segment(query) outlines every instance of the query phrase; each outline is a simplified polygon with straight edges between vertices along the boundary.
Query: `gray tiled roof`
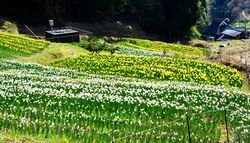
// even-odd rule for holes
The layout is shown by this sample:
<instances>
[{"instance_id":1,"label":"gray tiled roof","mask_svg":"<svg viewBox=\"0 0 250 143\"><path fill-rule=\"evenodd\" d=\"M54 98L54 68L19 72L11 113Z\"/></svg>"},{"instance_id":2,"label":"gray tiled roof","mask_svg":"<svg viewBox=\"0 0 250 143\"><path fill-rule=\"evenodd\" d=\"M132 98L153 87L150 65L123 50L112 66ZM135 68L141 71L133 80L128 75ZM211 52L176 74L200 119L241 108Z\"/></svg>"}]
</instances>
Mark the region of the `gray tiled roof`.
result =
<instances>
[{"instance_id":1,"label":"gray tiled roof","mask_svg":"<svg viewBox=\"0 0 250 143\"><path fill-rule=\"evenodd\" d=\"M223 31L222 34L234 37L236 37L242 33L242 32L237 31L233 29L227 29Z\"/></svg>"}]
</instances>

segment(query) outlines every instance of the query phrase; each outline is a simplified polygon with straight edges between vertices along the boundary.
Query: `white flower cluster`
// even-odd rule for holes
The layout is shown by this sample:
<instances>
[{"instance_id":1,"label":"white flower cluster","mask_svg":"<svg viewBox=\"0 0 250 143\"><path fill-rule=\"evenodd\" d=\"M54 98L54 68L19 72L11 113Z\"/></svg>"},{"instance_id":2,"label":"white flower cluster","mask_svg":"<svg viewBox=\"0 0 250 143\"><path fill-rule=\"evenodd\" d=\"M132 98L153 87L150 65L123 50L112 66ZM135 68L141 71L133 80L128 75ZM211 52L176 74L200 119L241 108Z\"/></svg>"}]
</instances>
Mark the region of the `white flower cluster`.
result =
<instances>
[{"instance_id":1,"label":"white flower cluster","mask_svg":"<svg viewBox=\"0 0 250 143\"><path fill-rule=\"evenodd\" d=\"M118 138L130 135L135 135L124 139L124 142L128 141L135 142L160 142L164 141L171 142L183 142L188 140L187 136L186 124L185 119L181 118L187 113L199 113L217 111L199 116L191 116L192 138L198 142L218 142L220 138L219 134L221 131L220 125L223 120L224 115L222 110L228 110L228 119L236 135L241 135L242 140L249 140L249 128L239 128L250 124L250 114L249 94L239 91L236 89L229 90L225 87L172 82L148 82L125 78L92 75L65 70L57 69L31 64L23 64L15 62L3 61L0 65L0 128L5 128L32 133L43 134L47 136L54 134L68 136L75 140L90 142L109 142L114 138ZM178 118L182 120L166 124L171 121ZM153 128L153 130L147 130Z\"/></svg>"},{"instance_id":2,"label":"white flower cluster","mask_svg":"<svg viewBox=\"0 0 250 143\"><path fill-rule=\"evenodd\" d=\"M162 52L157 52L145 50L141 49L129 48L124 47L120 49L115 52L115 53L120 54L132 55L139 56L151 56L162 57L164 56L169 57L174 56L173 54L169 54L165 53L165 54Z\"/></svg>"}]
</instances>

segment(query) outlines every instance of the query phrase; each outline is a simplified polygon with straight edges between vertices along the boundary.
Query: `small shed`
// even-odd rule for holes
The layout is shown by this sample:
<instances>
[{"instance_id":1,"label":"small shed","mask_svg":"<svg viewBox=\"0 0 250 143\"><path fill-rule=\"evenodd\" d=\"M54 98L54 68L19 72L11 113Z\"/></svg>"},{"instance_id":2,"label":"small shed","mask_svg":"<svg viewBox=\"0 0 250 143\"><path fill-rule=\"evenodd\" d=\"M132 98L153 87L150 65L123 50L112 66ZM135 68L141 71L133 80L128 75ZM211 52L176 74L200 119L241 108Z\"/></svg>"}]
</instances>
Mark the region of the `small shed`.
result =
<instances>
[{"instance_id":1,"label":"small shed","mask_svg":"<svg viewBox=\"0 0 250 143\"><path fill-rule=\"evenodd\" d=\"M222 32L226 29L231 28L225 21L221 20L214 20L207 28L203 34L204 36L208 37L212 37L217 40L222 34Z\"/></svg>"},{"instance_id":2,"label":"small shed","mask_svg":"<svg viewBox=\"0 0 250 143\"><path fill-rule=\"evenodd\" d=\"M80 40L80 33L78 31L71 29L59 29L61 30L56 30L46 31L45 34L46 39L53 42L69 43L75 42L79 42Z\"/></svg>"},{"instance_id":3,"label":"small shed","mask_svg":"<svg viewBox=\"0 0 250 143\"><path fill-rule=\"evenodd\" d=\"M225 40L240 39L244 39L249 38L250 34L250 32L245 28L247 27L231 27L228 23L223 20L214 20L207 28L203 34L203 37L208 40L212 39L217 40Z\"/></svg>"},{"instance_id":4,"label":"small shed","mask_svg":"<svg viewBox=\"0 0 250 143\"><path fill-rule=\"evenodd\" d=\"M245 27L235 27L237 28L232 28L226 29L220 34L222 34L221 37L220 37L216 40L226 40L237 39L241 39L248 38L249 34L249 33Z\"/></svg>"}]
</instances>

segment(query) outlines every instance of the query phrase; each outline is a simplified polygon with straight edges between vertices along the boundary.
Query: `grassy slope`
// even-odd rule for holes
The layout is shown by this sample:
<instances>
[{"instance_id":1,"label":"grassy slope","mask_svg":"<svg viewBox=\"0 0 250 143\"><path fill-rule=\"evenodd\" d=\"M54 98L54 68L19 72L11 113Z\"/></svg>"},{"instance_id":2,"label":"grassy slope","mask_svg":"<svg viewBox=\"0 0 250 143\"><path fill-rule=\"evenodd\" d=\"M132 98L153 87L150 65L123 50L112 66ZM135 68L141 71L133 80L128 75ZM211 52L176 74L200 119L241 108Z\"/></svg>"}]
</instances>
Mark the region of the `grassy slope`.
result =
<instances>
[{"instance_id":1,"label":"grassy slope","mask_svg":"<svg viewBox=\"0 0 250 143\"><path fill-rule=\"evenodd\" d=\"M241 72L241 76L243 79L243 85L242 90L246 92L249 92L250 94L250 85L249 85L246 72L242 71Z\"/></svg>"},{"instance_id":2,"label":"grassy slope","mask_svg":"<svg viewBox=\"0 0 250 143\"><path fill-rule=\"evenodd\" d=\"M90 53L77 45L58 43L51 43L50 46L39 52L28 56L21 55L18 53L8 50L1 48L0 53L0 58L17 59L18 61L25 62L38 63L44 65L48 65L56 61L57 60L59 60L67 58L75 58L80 56L81 55L87 55ZM156 46L158 42L152 42L150 40L148 44L147 41L149 40L145 40L133 39L136 40L139 44L140 45L145 45L146 49L151 47L147 45L151 45L155 46L156 43ZM247 82L245 82L244 86L245 88L243 89L247 89ZM106 52L102 52L101 54L107 54ZM219 45L222 43L213 43ZM201 51L197 50L199 51L198 53Z\"/></svg>"},{"instance_id":3,"label":"grassy slope","mask_svg":"<svg viewBox=\"0 0 250 143\"><path fill-rule=\"evenodd\" d=\"M38 53L32 55L28 57L19 57L18 60L23 62L27 62L38 63L44 65L48 65L56 60L65 58L70 57L77 57L81 55L85 55L89 52L80 47L69 44L57 43L51 43L49 47Z\"/></svg>"},{"instance_id":4,"label":"grassy slope","mask_svg":"<svg viewBox=\"0 0 250 143\"><path fill-rule=\"evenodd\" d=\"M6 32L0 32L0 59L18 59L19 61L28 62L32 62L41 64L45 65L49 64L55 60L64 58L69 57L76 57L80 55L83 55L87 53L87 51L80 47L69 44L52 43L41 40L35 40L31 38L21 35L5 33Z\"/></svg>"},{"instance_id":5,"label":"grassy slope","mask_svg":"<svg viewBox=\"0 0 250 143\"><path fill-rule=\"evenodd\" d=\"M247 46L248 41L249 43L250 41L246 40L245 41L239 40L233 40L229 41L222 41L210 42L209 44L211 48L212 56L214 57L218 56L217 54L220 50L222 54L222 60L227 61L228 59L228 55L232 55L232 57L239 57L240 52L245 50L246 49L250 50L248 44ZM236 59L239 61L231 61L232 63L230 64L235 64L240 61L238 60L240 59ZM222 45L225 47L221 48L218 46L222 46Z\"/></svg>"},{"instance_id":6,"label":"grassy slope","mask_svg":"<svg viewBox=\"0 0 250 143\"><path fill-rule=\"evenodd\" d=\"M18 60L18 61L22 62L26 62L37 63L44 65L48 65L56 60L65 58L70 57L77 57L81 55L85 55L89 52L79 47L69 44L56 43L52 43L45 49L37 53L31 54L32 55L23 54L19 52L16 52L5 48L1 48L0 46L0 59Z\"/></svg>"},{"instance_id":7,"label":"grassy slope","mask_svg":"<svg viewBox=\"0 0 250 143\"><path fill-rule=\"evenodd\" d=\"M89 53L78 46L74 46L69 44L60 44L52 43L49 47L40 52L27 57L15 52L8 50L1 49L0 52L0 58L16 59L18 56L18 60L25 62L32 62L39 63L45 65L47 65L51 63L56 60L65 58L70 57L77 57L80 55L85 55ZM47 142L68 142L68 140L66 139L56 139L58 138L45 139L41 137L35 137L26 135L22 135L17 133L0 131L0 142L5 142L9 143L10 142L25 142L29 143L36 142L42 142L40 143ZM220 43L216 43L214 44L218 44Z\"/></svg>"},{"instance_id":8,"label":"grassy slope","mask_svg":"<svg viewBox=\"0 0 250 143\"><path fill-rule=\"evenodd\" d=\"M245 23L243 22L238 22L233 25L235 27L245 27ZM250 22L247 22L247 29L250 29Z\"/></svg>"},{"instance_id":9,"label":"grassy slope","mask_svg":"<svg viewBox=\"0 0 250 143\"><path fill-rule=\"evenodd\" d=\"M0 32L0 46L3 48L11 50L20 53L29 55L27 54L30 54L35 53L40 51L47 47L47 46L51 43L43 40L36 40L31 38L24 35L11 34L3 32Z\"/></svg>"},{"instance_id":10,"label":"grassy slope","mask_svg":"<svg viewBox=\"0 0 250 143\"><path fill-rule=\"evenodd\" d=\"M13 71L15 69L22 71L24 72L23 73L25 82L19 81L25 85L29 85L25 83L27 82L28 84L29 82L33 83L32 80L35 81L37 80L37 77L35 77L31 78L33 79L27 78L31 80L27 80L26 76L29 76L29 74L35 75L41 73L42 75L46 73L52 73L59 76L63 76L60 74L60 70L54 72L50 72L52 71L48 69L35 68L33 68L38 70L34 70L28 71L22 69L34 69L32 68L26 68L29 66L19 66L15 67L14 65L15 65L14 63L10 63L9 65L9 69L8 67L1 67L4 69L2 72L8 75L10 69L11 70L13 67ZM54 83L52 88L57 89L58 91L65 87L69 87L66 85L68 85L65 80L58 81L59 85L61 88L57 88L57 87ZM37 86L30 85L34 88L39 87L42 89L44 86L40 83L38 81ZM167 95L171 95L172 94L163 93L162 96L164 99ZM95 88L94 83L93 81L89 82L91 83L90 87L93 88L91 87ZM219 95L214 97L216 97L221 96L222 98L223 99L225 95L223 94L217 94ZM126 91L127 88L128 90L128 87L124 87L122 91ZM190 92L185 96L195 95L197 94L190 94ZM136 88L138 88L139 87L130 86L131 89ZM48 76L38 78L44 79L45 77L49 78L49 74ZM81 84L74 81L73 81L73 82L78 85ZM20 87L18 88L27 89L27 87L26 87ZM205 95L205 93L201 91L201 95ZM108 87L113 87L111 86L103 86L103 88ZM56 76L50 76L54 79L58 79L54 77ZM98 86L101 81L96 81L97 84L98 82ZM180 92L178 94L182 95L184 93ZM66 104L66 109L71 109L67 106ZM45 82L46 85L51 85L47 83L49 82ZM179 91L175 89L174 92L178 92ZM207 98L201 98L201 101L204 101L202 100ZM132 104L131 106L125 106L128 108L132 106L133 108ZM211 89L216 89L216 87L212 88L208 88ZM11 84L11 86L13 86L14 87L16 85ZM135 95L133 97L137 95L132 93L131 95ZM30 105L31 107L35 107L33 105L31 106L32 102ZM79 88L84 89L85 89L80 86ZM101 92L103 91L101 90L96 90ZM151 93L155 93L154 92L150 90ZM175 102L177 100L170 100ZM110 81L106 83L112 83ZM114 92L114 94L117 94L117 92ZM192 124L192 128L194 129L194 127ZM17 76L18 78L22 76ZM156 93L157 95L161 93ZM12 76L7 76L10 77L14 77ZM195 98L190 98L193 99L197 99ZM200 104L203 105L207 105L205 104ZM100 127L100 125L96 126L99 127ZM67 75L69 74L65 74L63 75ZM178 86L177 84L177 88L178 90ZM16 109L20 109L22 108L18 108ZM83 108L80 110L84 110ZM136 119L138 118L134 118L132 119ZM6 69L8 69L9 70L4 70ZM39 96L36 97L40 97L40 94ZM75 107L77 106L72 105ZM147 88L149 87L147 86L146 86ZM195 90L196 92L198 91L196 90ZM56 91L55 94L57 94ZM48 101L44 102L47 103L47 102ZM158 108L157 111L159 111ZM35 66L30 66L33 67ZM18 81L17 84L19 83ZM182 89L184 88L179 88ZM77 91L79 90L74 90ZM168 91L170 90L165 90ZM172 98L167 98L170 99ZM196 100L191 100L194 101ZM237 100L232 100L235 101ZM41 106L44 107L46 106ZM97 106L92 106L95 107ZM205 108L200 108L203 109ZM78 110L73 110L76 111ZM150 111L152 110L147 110ZM156 87L158 87L157 85ZM166 87L168 87L167 85ZM68 90L67 88L66 90ZM106 89L105 91L107 91ZM223 92L222 90L221 92ZM43 93L42 91L41 93ZM37 94L39 94L38 92ZM174 95L173 97L175 97ZM192 105L191 107L193 107ZM107 113L106 115L108 115ZM128 115L127 113L126 115ZM149 115L151 115L150 113ZM5 71L7 72L4 72ZM62 85L64 86L61 86ZM216 94L216 91L215 92ZM148 116L147 117L148 119Z\"/></svg>"},{"instance_id":11,"label":"grassy slope","mask_svg":"<svg viewBox=\"0 0 250 143\"><path fill-rule=\"evenodd\" d=\"M250 45L250 40L233 40L229 41L222 41L212 42L210 43L211 47L211 51L212 57L217 57L218 62L220 62L223 64L229 65L232 67L237 67L238 69L242 68L240 69L246 70L246 66L243 62L242 64L242 58L246 59L245 58L245 53L247 57L247 59L246 60L248 64L247 68L249 69L250 67ZM217 53L221 53L221 59L220 57ZM218 46L222 45L225 46L221 48Z\"/></svg>"},{"instance_id":12,"label":"grassy slope","mask_svg":"<svg viewBox=\"0 0 250 143\"><path fill-rule=\"evenodd\" d=\"M9 50L5 48L0 48L0 58L3 59L16 59L19 61L25 62L40 63L38 64L48 65L59 59L64 59L70 57L74 57L72 58L78 57L81 55L87 55L88 53L89 52L80 47L76 45L69 44L55 43L51 43L50 46L39 52L34 54L28 55L21 54L20 52L16 52ZM194 53L203 56L202 51L202 49L195 50L197 49L190 47L187 47L191 49L185 50L181 47L177 47L161 42L155 42L147 40L133 39L125 39L125 42L131 43L131 40L134 45L137 45L141 48L147 49L148 50L153 49L161 51L164 47L166 47L177 52L181 50L180 52L189 53L194 50ZM238 46L238 47L242 46L244 42L240 41L230 41L230 48L227 47L228 50L225 48L223 48L224 53L222 54L226 55L228 52L232 52L232 50L235 54L235 47L233 50L233 47ZM227 44L224 42L214 42L216 43L212 43L214 52L215 54L218 49L218 46L223 44L223 45ZM246 83L243 87L248 87ZM138 47L136 46L135 47L131 47L137 49ZM225 62L226 60L224 56L224 58ZM104 54L106 54L105 51ZM158 48L156 47L159 46ZM238 50L237 48L236 51Z\"/></svg>"},{"instance_id":13,"label":"grassy slope","mask_svg":"<svg viewBox=\"0 0 250 143\"><path fill-rule=\"evenodd\" d=\"M246 78L246 72L244 72L245 68L245 65L241 63L241 52L246 50L247 52L247 60L248 64L247 68L250 69L250 45L250 40L238 40L222 41L208 42L200 40L196 40L196 39L189 42L193 45L196 44L200 44L205 46L209 49L206 50L211 52L211 54L209 55L213 62L215 62L229 65L232 67L236 67L244 69L241 72L242 78L245 79L244 82L243 90L248 92L250 91L250 87ZM222 45L226 47L221 48L218 46ZM221 57L220 59L218 53L221 52ZM229 46L228 44L229 42Z\"/></svg>"},{"instance_id":14,"label":"grassy slope","mask_svg":"<svg viewBox=\"0 0 250 143\"><path fill-rule=\"evenodd\" d=\"M123 46L138 49L148 50L150 51L161 52L165 51L166 53L173 54L183 57L204 57L205 55L205 51L204 49L191 46L189 46L178 44L173 44L157 41L153 41L140 39L130 38L122 38L120 42L117 43Z\"/></svg>"},{"instance_id":15,"label":"grassy slope","mask_svg":"<svg viewBox=\"0 0 250 143\"><path fill-rule=\"evenodd\" d=\"M21 56L21 54L17 52L4 48L1 48L0 46L0 59L14 59L18 57L19 56Z\"/></svg>"}]
</instances>

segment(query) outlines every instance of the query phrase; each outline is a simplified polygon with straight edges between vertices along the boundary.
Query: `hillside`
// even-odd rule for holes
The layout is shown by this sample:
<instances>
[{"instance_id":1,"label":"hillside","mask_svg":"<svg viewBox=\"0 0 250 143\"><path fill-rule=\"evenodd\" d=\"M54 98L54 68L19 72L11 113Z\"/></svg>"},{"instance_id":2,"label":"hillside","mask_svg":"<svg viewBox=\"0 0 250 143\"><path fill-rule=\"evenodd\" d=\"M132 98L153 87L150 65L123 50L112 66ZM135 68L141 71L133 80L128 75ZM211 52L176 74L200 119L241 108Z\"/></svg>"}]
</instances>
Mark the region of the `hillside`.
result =
<instances>
[{"instance_id":1,"label":"hillside","mask_svg":"<svg viewBox=\"0 0 250 143\"><path fill-rule=\"evenodd\" d=\"M92 28L94 24L97 29L101 29L97 26L107 21L118 25L122 25L122 23L134 23L144 30L147 35L155 34L163 37L165 41L176 41L185 40L191 37L195 26L200 23L198 26L202 26L207 21L206 14L206 0L197 0L195 1L191 0L181 1L147 0L138 1L130 0L107 0L103 1L93 0L84 0L86 1L77 0L73 1L69 0L27 0L23 1L1 0L0 5L0 16L14 19L18 21L22 24L29 24L38 25L46 23L48 19L53 19L57 21L58 25L65 23L65 19L72 22L89 23ZM110 33L119 26L114 26ZM108 36L105 33L101 36ZM14 1L16 5L12 5Z\"/></svg>"},{"instance_id":2,"label":"hillside","mask_svg":"<svg viewBox=\"0 0 250 143\"><path fill-rule=\"evenodd\" d=\"M231 22L233 22L241 20L245 20L245 15L249 15L250 13L250 2L247 0L210 0L208 1L212 4L211 5L209 8L211 12L211 18L221 18L221 19L225 18L229 18ZM245 14L242 13L244 12Z\"/></svg>"},{"instance_id":3,"label":"hillside","mask_svg":"<svg viewBox=\"0 0 250 143\"><path fill-rule=\"evenodd\" d=\"M196 47L147 40L126 38L111 39L92 37L91 41L82 38L80 43L67 44L49 42L41 40L36 40L20 35L0 33L0 51L8 51L0 55L2 58L0 62L0 76L1 80L0 89L0 129L0 135L7 139L12 137L16 140L21 140L23 136L27 136L27 141L62 142L150 142L158 143L165 142L185 142L189 140L187 125L191 127L191 137L193 142L221 142L226 141L225 126L225 115L230 133L230 140L248 142L249 138L250 111L249 94L243 90L242 86L247 86L240 72L235 69L226 66L205 61L207 57L204 49ZM6 132L11 132L10 136L6 136Z\"/></svg>"},{"instance_id":4,"label":"hillside","mask_svg":"<svg viewBox=\"0 0 250 143\"><path fill-rule=\"evenodd\" d=\"M217 86L211 86L183 83L161 83L138 81L132 79L118 78L114 76L99 76L57 69L30 64L22 64L13 62L3 61L0 63L1 79L3 82L1 86L1 100L1 109L5 109L0 119L1 123L1 128L5 128L30 134L43 134L46 138L54 135L65 136L72 140L79 140L102 142L135 140L139 141L150 140L156 142L160 142L163 140L180 141L187 140L186 133L180 130L185 124L184 113L194 114L191 119L191 124L193 131L193 136L196 141L208 141L215 142L219 141L221 137L220 133L222 129L219 127L223 119L220 115L221 111L225 109L228 111L228 119L234 129L249 124L249 120L242 111L247 111L250 109L249 104L246 104L249 95L236 90L230 91L223 87ZM136 138L132 137L137 133L157 126L161 127L147 133L136 134ZM243 139L248 140L247 134L242 134L241 130L237 130L240 132L234 132ZM209 120L203 120L205 115ZM5 90L7 86L9 90ZM196 115L195 113L202 113ZM244 121L243 123L237 121Z\"/></svg>"}]
</instances>

